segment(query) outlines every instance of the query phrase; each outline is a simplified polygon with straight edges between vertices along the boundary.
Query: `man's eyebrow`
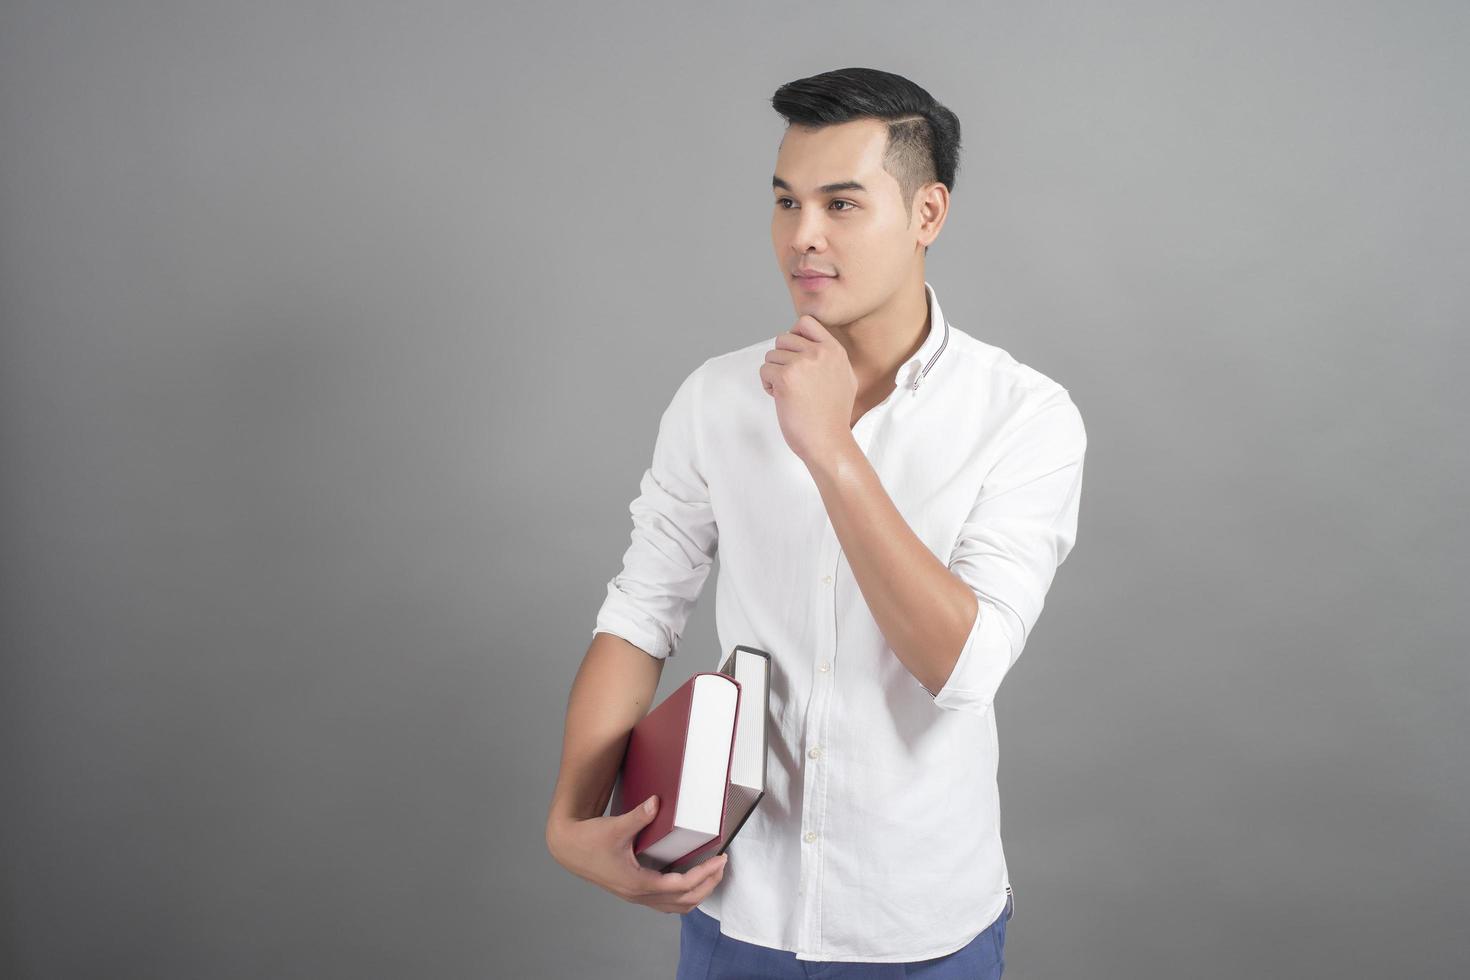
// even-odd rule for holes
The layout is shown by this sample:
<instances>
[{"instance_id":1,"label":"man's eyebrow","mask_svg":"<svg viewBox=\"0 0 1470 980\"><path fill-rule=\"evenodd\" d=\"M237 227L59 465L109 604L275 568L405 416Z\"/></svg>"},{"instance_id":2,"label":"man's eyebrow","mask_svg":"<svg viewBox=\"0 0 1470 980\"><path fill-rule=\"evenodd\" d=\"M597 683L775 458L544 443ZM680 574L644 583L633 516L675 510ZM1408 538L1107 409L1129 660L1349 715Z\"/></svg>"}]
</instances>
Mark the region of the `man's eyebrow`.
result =
<instances>
[{"instance_id":1,"label":"man's eyebrow","mask_svg":"<svg viewBox=\"0 0 1470 980\"><path fill-rule=\"evenodd\" d=\"M840 182L826 184L817 189L822 193L833 193L852 190L866 193L868 188L856 181L849 180ZM773 189L783 189L789 191L793 190L789 184L777 176L773 175L772 184Z\"/></svg>"}]
</instances>

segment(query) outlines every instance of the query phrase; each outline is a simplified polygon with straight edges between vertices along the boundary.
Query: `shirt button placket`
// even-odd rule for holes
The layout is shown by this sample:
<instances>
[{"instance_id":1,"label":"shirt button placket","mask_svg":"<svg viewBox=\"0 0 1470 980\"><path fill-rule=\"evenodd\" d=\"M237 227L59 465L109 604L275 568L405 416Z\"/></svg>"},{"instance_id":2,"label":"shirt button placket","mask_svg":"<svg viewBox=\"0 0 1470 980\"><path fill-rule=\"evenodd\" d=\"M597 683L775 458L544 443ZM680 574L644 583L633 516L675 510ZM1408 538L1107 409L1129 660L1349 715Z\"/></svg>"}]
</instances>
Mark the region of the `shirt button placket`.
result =
<instances>
[{"instance_id":1,"label":"shirt button placket","mask_svg":"<svg viewBox=\"0 0 1470 980\"><path fill-rule=\"evenodd\" d=\"M813 727L809 734L813 742L807 753L811 761L804 769L804 826L798 896L807 899L800 919L803 924L800 942L805 948L816 949L819 945L818 904L813 896L807 896L808 886L818 881L820 876L819 855L817 844L826 801L824 796L825 774L817 763L822 758L821 743L832 690L829 684L817 684L812 695L813 713L809 716ZM825 612L822 616L827 634L822 649L818 651L817 673L824 679L830 679L837 643L835 575L840 559L840 544L828 520L822 555L822 566L833 570L821 574L817 607Z\"/></svg>"}]
</instances>

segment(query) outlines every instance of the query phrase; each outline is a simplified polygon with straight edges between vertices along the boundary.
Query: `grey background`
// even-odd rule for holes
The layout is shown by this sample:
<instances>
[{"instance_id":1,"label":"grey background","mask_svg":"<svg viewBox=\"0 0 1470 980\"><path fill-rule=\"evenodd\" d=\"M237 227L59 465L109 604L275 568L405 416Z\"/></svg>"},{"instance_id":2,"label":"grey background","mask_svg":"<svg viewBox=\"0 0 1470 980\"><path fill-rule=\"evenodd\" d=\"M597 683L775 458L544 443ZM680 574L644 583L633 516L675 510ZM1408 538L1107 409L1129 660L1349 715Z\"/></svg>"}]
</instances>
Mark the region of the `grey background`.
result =
<instances>
[{"instance_id":1,"label":"grey background","mask_svg":"<svg viewBox=\"0 0 1470 980\"><path fill-rule=\"evenodd\" d=\"M1060 571L1039 628L998 699L1005 841L1017 893L1008 978L1444 977L1467 974L1470 859L1464 400L1470 15L1463 4L1147 4L691 5L46 3L0 9L0 545L3 610L0 974L10 977L672 977L679 920L622 902L561 870L543 850L542 826L558 766L566 694L631 528L627 511L672 389L703 358L787 330L794 318L768 243L768 183L782 126L767 101L779 83L834 67L864 64L909 74L960 115L966 141L950 218L927 268L951 320L1069 386L1089 426L1088 472L1077 549ZM716 662L712 601L701 602L659 695Z\"/></svg>"}]
</instances>

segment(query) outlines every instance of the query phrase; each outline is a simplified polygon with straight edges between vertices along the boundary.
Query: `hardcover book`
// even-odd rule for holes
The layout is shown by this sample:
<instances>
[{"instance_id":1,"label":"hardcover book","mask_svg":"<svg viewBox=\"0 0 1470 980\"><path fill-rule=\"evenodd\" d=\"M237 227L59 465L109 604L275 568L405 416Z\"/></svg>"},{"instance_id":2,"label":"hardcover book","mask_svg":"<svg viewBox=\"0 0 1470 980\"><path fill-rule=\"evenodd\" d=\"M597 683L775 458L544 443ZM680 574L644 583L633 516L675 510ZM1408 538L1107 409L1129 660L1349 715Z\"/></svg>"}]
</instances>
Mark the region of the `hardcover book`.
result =
<instances>
[{"instance_id":1,"label":"hardcover book","mask_svg":"<svg viewBox=\"0 0 1470 980\"><path fill-rule=\"evenodd\" d=\"M662 872L680 872L725 851L765 794L771 658L768 652L738 644L717 671L697 672L640 720L629 735L609 811L619 816L656 794L660 802L658 813L634 838L633 848L640 865Z\"/></svg>"}]
</instances>

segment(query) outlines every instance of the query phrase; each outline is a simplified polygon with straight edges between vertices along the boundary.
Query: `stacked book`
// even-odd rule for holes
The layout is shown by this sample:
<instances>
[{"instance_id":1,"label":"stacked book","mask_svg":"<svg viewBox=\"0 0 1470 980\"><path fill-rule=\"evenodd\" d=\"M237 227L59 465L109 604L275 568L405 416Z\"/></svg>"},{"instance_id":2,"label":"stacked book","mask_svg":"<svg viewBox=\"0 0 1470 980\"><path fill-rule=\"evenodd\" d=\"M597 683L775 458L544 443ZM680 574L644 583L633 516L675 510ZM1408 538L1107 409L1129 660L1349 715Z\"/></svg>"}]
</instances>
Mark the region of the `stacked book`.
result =
<instances>
[{"instance_id":1,"label":"stacked book","mask_svg":"<svg viewBox=\"0 0 1470 980\"><path fill-rule=\"evenodd\" d=\"M710 857L723 853L765 794L770 698L771 654L748 646L737 644L718 671L698 672L650 711L631 731L612 797L610 814L621 815L656 794L660 800L657 815L635 837L632 848L640 865L662 872L682 872Z\"/></svg>"}]
</instances>

